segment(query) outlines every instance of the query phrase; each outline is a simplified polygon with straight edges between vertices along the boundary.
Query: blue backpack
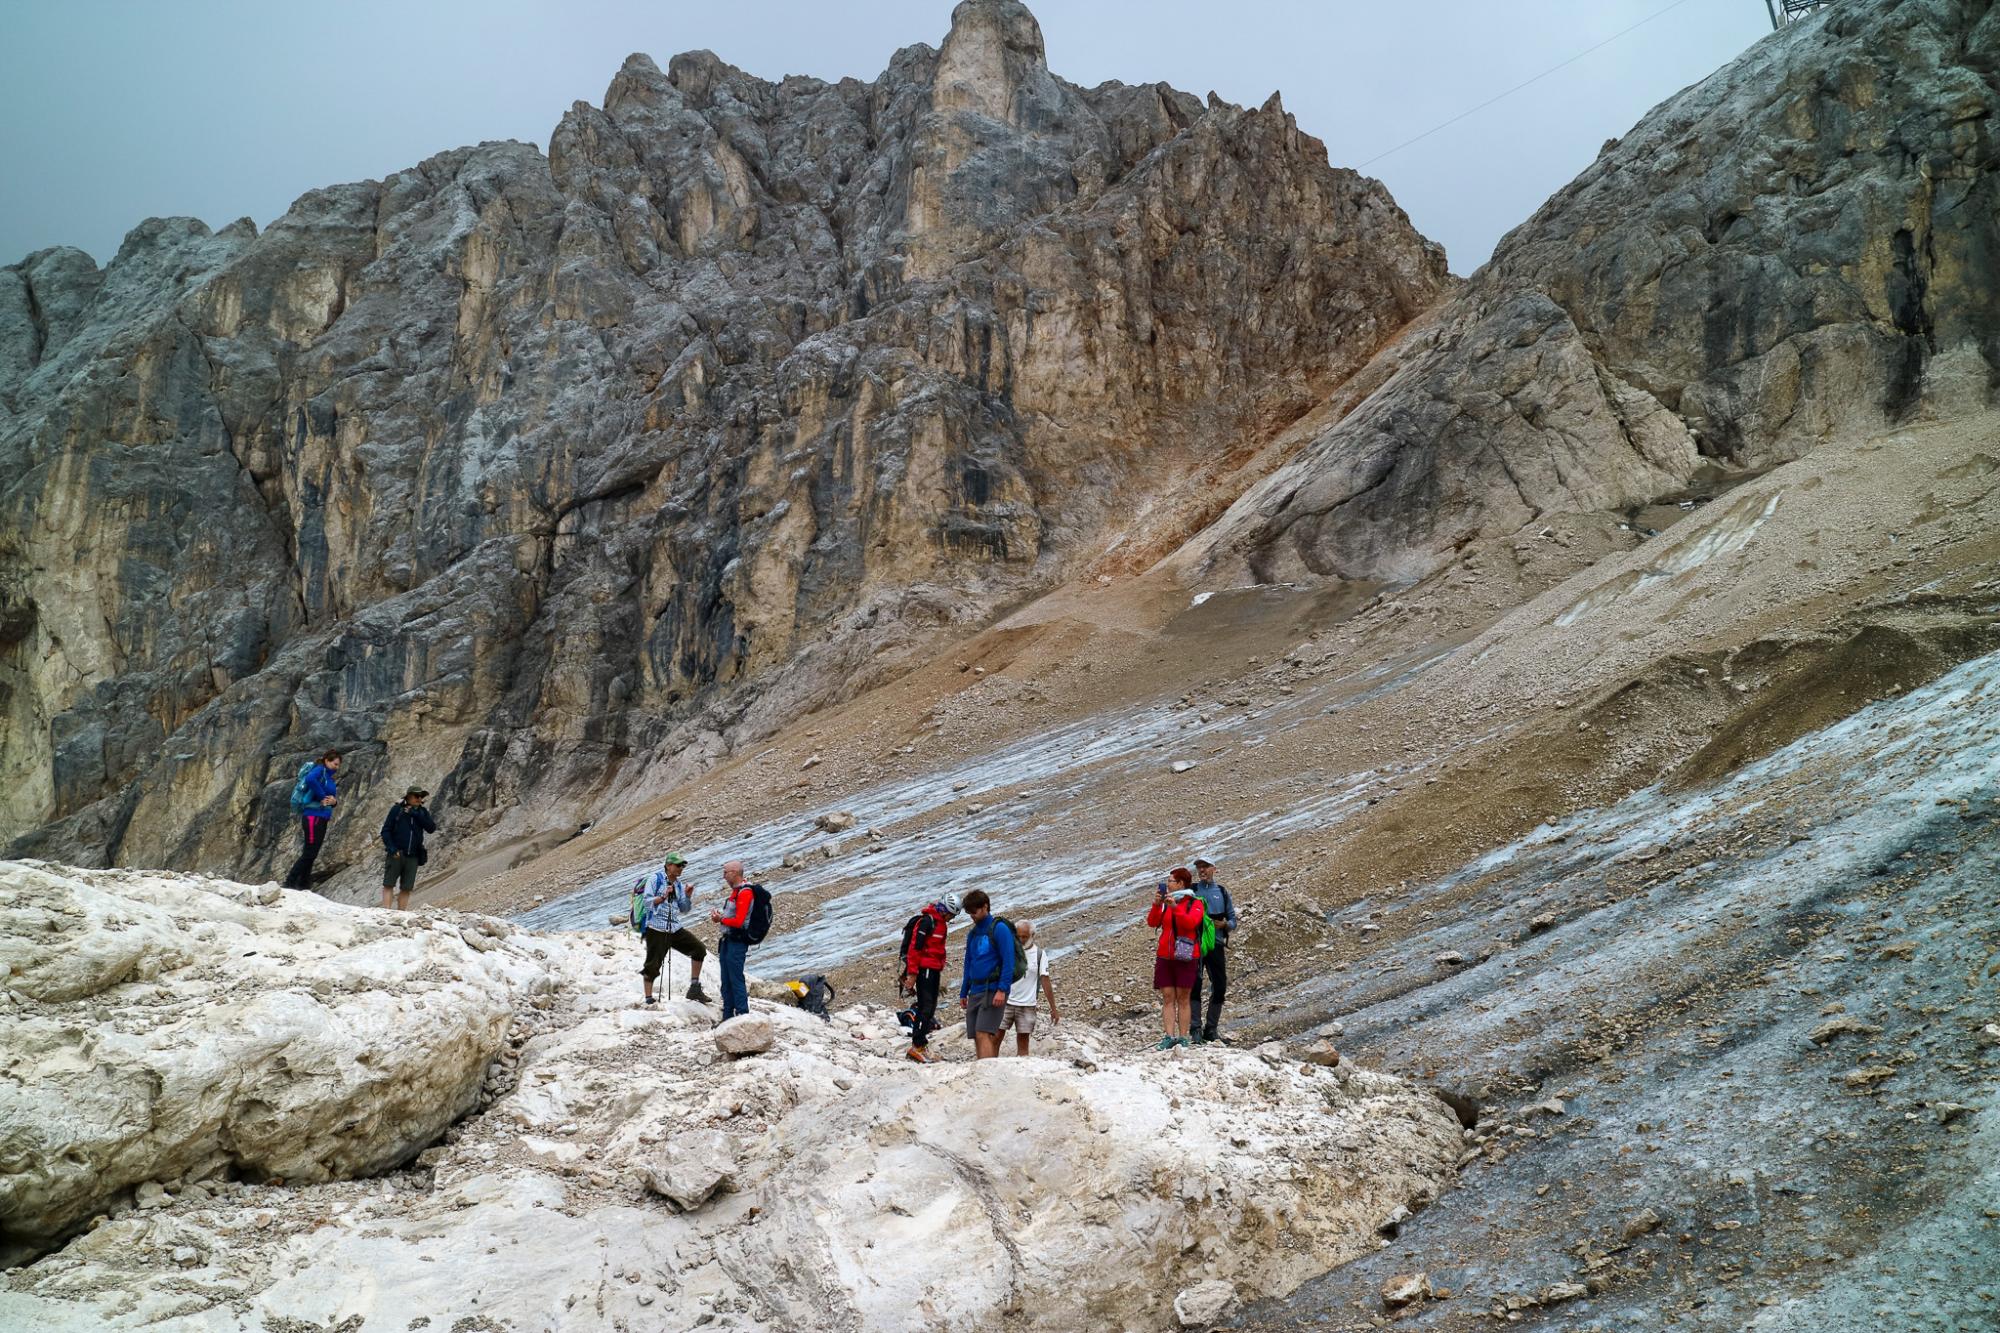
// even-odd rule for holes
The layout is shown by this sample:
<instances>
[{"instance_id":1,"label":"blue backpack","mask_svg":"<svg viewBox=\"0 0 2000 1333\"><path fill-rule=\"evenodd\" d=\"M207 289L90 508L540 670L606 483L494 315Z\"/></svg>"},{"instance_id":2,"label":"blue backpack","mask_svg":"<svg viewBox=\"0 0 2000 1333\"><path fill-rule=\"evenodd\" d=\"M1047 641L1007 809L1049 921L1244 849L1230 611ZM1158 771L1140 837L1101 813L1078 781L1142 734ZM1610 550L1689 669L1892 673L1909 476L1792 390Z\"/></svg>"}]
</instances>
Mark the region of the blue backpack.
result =
<instances>
[{"instance_id":1,"label":"blue backpack","mask_svg":"<svg viewBox=\"0 0 2000 1333\"><path fill-rule=\"evenodd\" d=\"M290 808L293 815L302 815L315 804L306 780L315 766L314 761L308 761L300 769L290 795Z\"/></svg>"}]
</instances>

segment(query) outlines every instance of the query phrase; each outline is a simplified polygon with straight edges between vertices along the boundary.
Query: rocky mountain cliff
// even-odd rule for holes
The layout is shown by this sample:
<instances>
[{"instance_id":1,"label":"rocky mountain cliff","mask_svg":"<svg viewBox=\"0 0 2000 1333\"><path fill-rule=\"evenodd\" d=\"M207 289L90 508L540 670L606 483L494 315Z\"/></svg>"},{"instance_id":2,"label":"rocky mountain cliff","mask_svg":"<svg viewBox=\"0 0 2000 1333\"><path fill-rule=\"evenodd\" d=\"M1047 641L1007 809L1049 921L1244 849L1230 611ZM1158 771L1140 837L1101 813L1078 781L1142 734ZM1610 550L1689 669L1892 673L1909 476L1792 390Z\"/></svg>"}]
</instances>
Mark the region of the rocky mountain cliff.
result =
<instances>
[{"instance_id":1,"label":"rocky mountain cliff","mask_svg":"<svg viewBox=\"0 0 2000 1333\"><path fill-rule=\"evenodd\" d=\"M1199 547L1202 563L1247 567L1261 577L1405 579L1433 572L1470 544L1506 536L1551 516L1635 507L1682 489L1701 472L1759 470L1801 455L1834 433L1972 413L1992 401L2000 373L2000 13L1988 0L1848 0L1760 42L1723 70L1659 106L1506 239L1462 293L1370 373L1383 382L1242 501Z\"/></svg>"},{"instance_id":2,"label":"rocky mountain cliff","mask_svg":"<svg viewBox=\"0 0 2000 1333\"><path fill-rule=\"evenodd\" d=\"M326 744L346 748L349 807L421 779L452 812L459 844L521 802L547 822L642 780L671 784L732 744L889 672L936 627L978 621L1103 549L1190 471L1270 435L1364 363L1447 286L1442 252L1418 235L1378 183L1335 168L1275 99L1250 111L1157 86L1077 88L1049 73L1035 20L1013 0L966 0L941 48L906 47L877 81L757 80L706 53L627 61L599 107L574 106L542 152L514 142L451 151L389 178L309 193L269 229L149 220L102 270L77 250L44 251L0 272L0 830L19 850L74 860L268 872L285 852L283 793L300 761Z\"/></svg>"}]
</instances>

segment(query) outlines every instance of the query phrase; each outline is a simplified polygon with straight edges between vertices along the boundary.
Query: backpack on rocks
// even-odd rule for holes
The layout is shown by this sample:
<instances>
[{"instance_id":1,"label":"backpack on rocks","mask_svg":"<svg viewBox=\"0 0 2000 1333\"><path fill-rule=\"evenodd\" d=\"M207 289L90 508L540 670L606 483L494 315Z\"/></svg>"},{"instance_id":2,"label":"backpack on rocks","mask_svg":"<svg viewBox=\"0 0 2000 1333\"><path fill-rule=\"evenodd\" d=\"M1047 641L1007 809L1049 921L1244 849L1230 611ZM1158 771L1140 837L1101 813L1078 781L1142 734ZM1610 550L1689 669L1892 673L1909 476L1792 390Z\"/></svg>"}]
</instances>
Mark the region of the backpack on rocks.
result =
<instances>
[{"instance_id":1,"label":"backpack on rocks","mask_svg":"<svg viewBox=\"0 0 2000 1333\"><path fill-rule=\"evenodd\" d=\"M835 989L825 976L820 974L808 974L787 985L792 990L799 1008L830 1022L830 1005L836 994Z\"/></svg>"}]
</instances>

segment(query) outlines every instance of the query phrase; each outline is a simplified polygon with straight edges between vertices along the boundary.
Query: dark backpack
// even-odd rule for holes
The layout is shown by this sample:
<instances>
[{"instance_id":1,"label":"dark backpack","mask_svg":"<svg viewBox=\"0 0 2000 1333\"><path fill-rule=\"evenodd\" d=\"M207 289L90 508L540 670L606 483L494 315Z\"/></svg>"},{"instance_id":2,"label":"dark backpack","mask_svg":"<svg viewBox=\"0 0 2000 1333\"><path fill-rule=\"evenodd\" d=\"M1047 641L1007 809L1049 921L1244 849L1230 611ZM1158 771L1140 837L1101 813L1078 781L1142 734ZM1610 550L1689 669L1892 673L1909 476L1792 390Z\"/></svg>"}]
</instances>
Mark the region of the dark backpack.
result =
<instances>
[{"instance_id":1,"label":"dark backpack","mask_svg":"<svg viewBox=\"0 0 2000 1333\"><path fill-rule=\"evenodd\" d=\"M897 1019L900 1025L910 1030L914 1034L917 1028L917 1016L915 1006L906 1007L898 1012ZM923 1030L926 1035L940 1030L942 1023L933 1016L924 1023Z\"/></svg>"},{"instance_id":2,"label":"dark backpack","mask_svg":"<svg viewBox=\"0 0 2000 1333\"><path fill-rule=\"evenodd\" d=\"M796 996L798 1007L819 1017L830 1023L830 1004L836 996L835 988L823 975L812 974L799 978L798 983L805 989Z\"/></svg>"},{"instance_id":3,"label":"dark backpack","mask_svg":"<svg viewBox=\"0 0 2000 1333\"><path fill-rule=\"evenodd\" d=\"M935 932L936 924L927 910L921 910L906 921L902 932L899 956L899 977L915 971L911 957L914 950L929 939ZM928 921L932 928L919 939L919 933Z\"/></svg>"},{"instance_id":4,"label":"dark backpack","mask_svg":"<svg viewBox=\"0 0 2000 1333\"><path fill-rule=\"evenodd\" d=\"M998 955L999 937L995 926L1006 925L1011 954L1011 973L1017 982L1022 974L1023 955L1018 936L1010 920L1003 917L991 916L987 927L989 935L993 938L996 959ZM997 985L999 978L1010 970L1005 963L1001 963L998 970L990 977L975 983L981 985L991 982Z\"/></svg>"},{"instance_id":5,"label":"dark backpack","mask_svg":"<svg viewBox=\"0 0 2000 1333\"><path fill-rule=\"evenodd\" d=\"M760 884L748 884L753 896L752 905L742 930L745 941L753 945L763 942L771 928L773 917L772 898L768 890Z\"/></svg>"}]
</instances>

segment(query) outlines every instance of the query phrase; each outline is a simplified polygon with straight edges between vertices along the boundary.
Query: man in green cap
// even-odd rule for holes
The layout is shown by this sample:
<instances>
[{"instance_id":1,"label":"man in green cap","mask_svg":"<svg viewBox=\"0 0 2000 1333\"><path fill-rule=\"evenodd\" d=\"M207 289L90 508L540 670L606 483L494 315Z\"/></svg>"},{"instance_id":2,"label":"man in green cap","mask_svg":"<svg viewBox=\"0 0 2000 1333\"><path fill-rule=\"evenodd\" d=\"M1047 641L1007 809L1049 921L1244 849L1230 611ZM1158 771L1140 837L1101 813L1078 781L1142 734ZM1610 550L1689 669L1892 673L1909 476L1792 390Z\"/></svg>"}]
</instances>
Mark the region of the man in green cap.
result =
<instances>
[{"instance_id":1,"label":"man in green cap","mask_svg":"<svg viewBox=\"0 0 2000 1333\"><path fill-rule=\"evenodd\" d=\"M439 831L426 806L428 791L413 785L387 813L380 834L386 853L381 907L407 910L419 869L428 859L423 835Z\"/></svg>"},{"instance_id":2,"label":"man in green cap","mask_svg":"<svg viewBox=\"0 0 2000 1333\"><path fill-rule=\"evenodd\" d=\"M701 1003L710 1002L698 979L708 950L684 922L692 907L693 887L681 878L686 861L676 853L667 854L659 871L654 871L644 892L645 914L644 924L645 962L642 972L645 1005L656 1004L655 983L669 950L681 953L691 960L692 975L686 998Z\"/></svg>"}]
</instances>

